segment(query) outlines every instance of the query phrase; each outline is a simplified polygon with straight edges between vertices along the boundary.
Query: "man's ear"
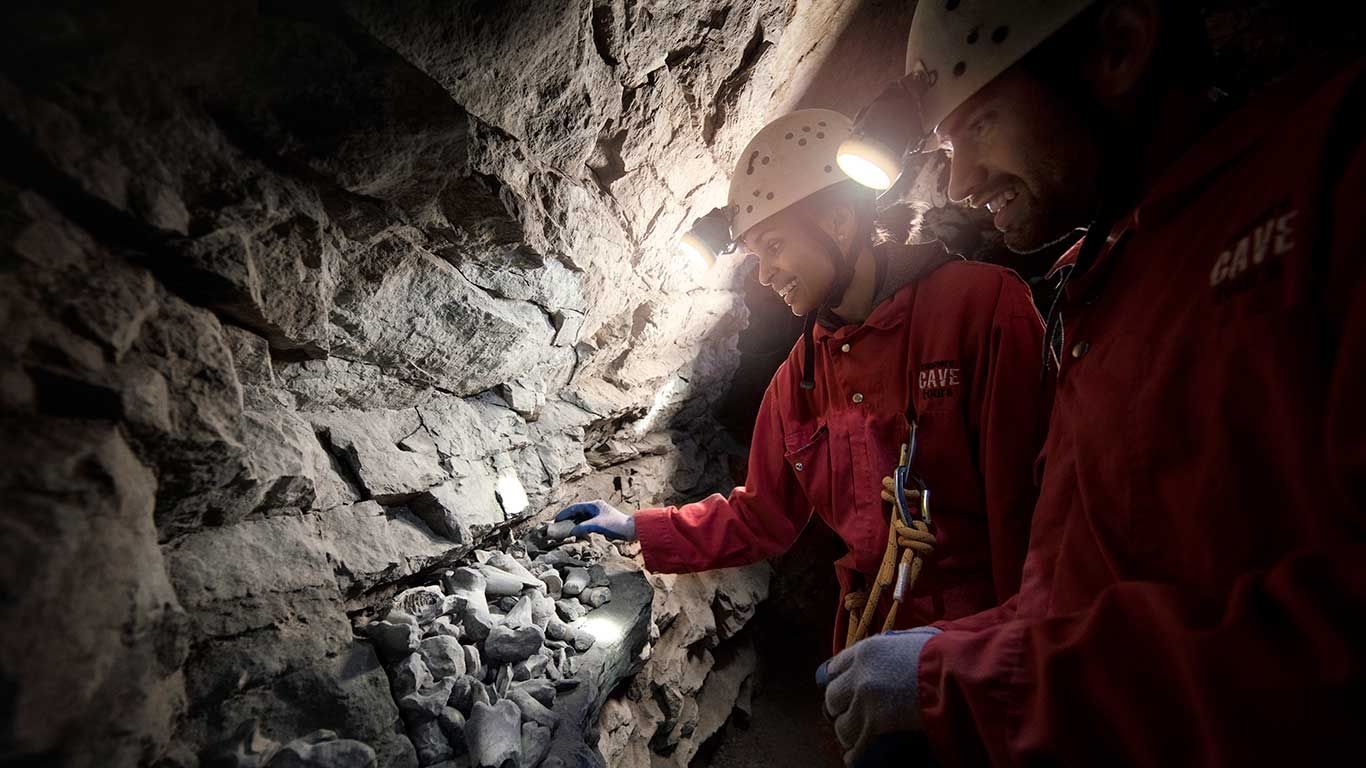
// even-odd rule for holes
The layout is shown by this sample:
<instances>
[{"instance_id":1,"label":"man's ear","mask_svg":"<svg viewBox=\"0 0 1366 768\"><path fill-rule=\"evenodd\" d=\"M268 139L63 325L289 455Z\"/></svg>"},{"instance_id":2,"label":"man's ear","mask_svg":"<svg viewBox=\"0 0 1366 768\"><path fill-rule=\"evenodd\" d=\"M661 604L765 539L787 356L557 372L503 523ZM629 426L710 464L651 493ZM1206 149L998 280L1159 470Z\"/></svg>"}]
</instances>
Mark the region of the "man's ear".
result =
<instances>
[{"instance_id":1,"label":"man's ear","mask_svg":"<svg viewBox=\"0 0 1366 768\"><path fill-rule=\"evenodd\" d=\"M1163 22L1159 0L1113 0L1101 12L1095 28L1096 40L1088 63L1090 77L1097 98L1103 103L1112 104L1123 102L1134 93L1151 68L1158 39L1160 26Z\"/></svg>"}]
</instances>

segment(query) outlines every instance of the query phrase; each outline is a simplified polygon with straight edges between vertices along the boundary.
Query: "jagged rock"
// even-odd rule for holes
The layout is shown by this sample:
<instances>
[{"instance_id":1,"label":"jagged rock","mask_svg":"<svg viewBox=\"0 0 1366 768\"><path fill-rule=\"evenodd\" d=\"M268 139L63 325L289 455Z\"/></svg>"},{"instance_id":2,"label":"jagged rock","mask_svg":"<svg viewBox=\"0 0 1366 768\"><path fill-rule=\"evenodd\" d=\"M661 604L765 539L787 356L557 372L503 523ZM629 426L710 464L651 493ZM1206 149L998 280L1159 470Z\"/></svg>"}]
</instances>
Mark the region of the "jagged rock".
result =
<instances>
[{"instance_id":1,"label":"jagged rock","mask_svg":"<svg viewBox=\"0 0 1366 768\"><path fill-rule=\"evenodd\" d=\"M519 596L522 590L530 585L519 576L486 564L479 564L474 567L484 576L486 584L485 593L491 597L512 597ZM537 586L542 584L538 578L529 577Z\"/></svg>"},{"instance_id":2,"label":"jagged rock","mask_svg":"<svg viewBox=\"0 0 1366 768\"><path fill-rule=\"evenodd\" d=\"M551 709L535 699L524 689L513 687L508 694L508 698L520 709L522 720L534 722L553 729L558 719Z\"/></svg>"},{"instance_id":3,"label":"jagged rock","mask_svg":"<svg viewBox=\"0 0 1366 768\"><path fill-rule=\"evenodd\" d=\"M591 578L589 572L586 568L570 567L567 571L562 590L562 594L566 596L572 597L580 595L589 585Z\"/></svg>"},{"instance_id":4,"label":"jagged rock","mask_svg":"<svg viewBox=\"0 0 1366 768\"><path fill-rule=\"evenodd\" d=\"M436 457L404 450L397 445L399 439L420 427L416 414L411 411L392 412L381 411L310 414L314 427L333 453L357 477L368 496L386 505L406 501L444 481L447 476Z\"/></svg>"},{"instance_id":5,"label":"jagged rock","mask_svg":"<svg viewBox=\"0 0 1366 768\"><path fill-rule=\"evenodd\" d=\"M586 616L588 612L588 608L578 601L573 599L563 598L555 602L556 608L559 615L566 622L573 622Z\"/></svg>"},{"instance_id":6,"label":"jagged rock","mask_svg":"<svg viewBox=\"0 0 1366 768\"><path fill-rule=\"evenodd\" d=\"M231 737L209 746L200 754L199 762L206 768L263 768L278 752L282 745L260 733L259 722L253 719L241 723Z\"/></svg>"},{"instance_id":7,"label":"jagged rock","mask_svg":"<svg viewBox=\"0 0 1366 768\"><path fill-rule=\"evenodd\" d=\"M551 523L546 529L546 536L552 540L561 540L569 538L576 524L572 519Z\"/></svg>"},{"instance_id":8,"label":"jagged rock","mask_svg":"<svg viewBox=\"0 0 1366 768\"><path fill-rule=\"evenodd\" d=\"M544 675L550 658L545 655L545 648L527 658L512 665L512 671L513 679L519 681L530 680Z\"/></svg>"},{"instance_id":9,"label":"jagged rock","mask_svg":"<svg viewBox=\"0 0 1366 768\"><path fill-rule=\"evenodd\" d=\"M441 635L421 640L418 651L434 678L439 679L464 675L467 670L464 648L456 637Z\"/></svg>"},{"instance_id":10,"label":"jagged rock","mask_svg":"<svg viewBox=\"0 0 1366 768\"><path fill-rule=\"evenodd\" d=\"M412 722L418 722L433 719L439 716L450 700L455 683L456 678L445 678L429 686L409 693L398 699L399 710Z\"/></svg>"},{"instance_id":11,"label":"jagged rock","mask_svg":"<svg viewBox=\"0 0 1366 768\"><path fill-rule=\"evenodd\" d=\"M475 676L477 678L482 677L484 672L478 647L466 643L463 647L465 658L465 662L467 674Z\"/></svg>"},{"instance_id":12,"label":"jagged rock","mask_svg":"<svg viewBox=\"0 0 1366 768\"><path fill-rule=\"evenodd\" d=\"M418 723L409 729L409 733L416 751L419 764L423 766L428 766L436 764L453 757L454 751L444 732L438 719L431 719Z\"/></svg>"},{"instance_id":13,"label":"jagged rock","mask_svg":"<svg viewBox=\"0 0 1366 768\"><path fill-rule=\"evenodd\" d=\"M403 621L394 621L383 620L371 622L366 628L369 637L375 645L381 657L386 660L396 660L404 658L417 649L420 636L419 627L414 623Z\"/></svg>"},{"instance_id":14,"label":"jagged rock","mask_svg":"<svg viewBox=\"0 0 1366 768\"><path fill-rule=\"evenodd\" d=\"M427 629L425 637L442 636L454 637L457 641L464 638L463 626L453 623L449 616L438 617Z\"/></svg>"},{"instance_id":15,"label":"jagged rock","mask_svg":"<svg viewBox=\"0 0 1366 768\"><path fill-rule=\"evenodd\" d=\"M419 654L413 653L408 656L390 669L393 689L397 699L415 692L430 687L434 681L430 672Z\"/></svg>"},{"instance_id":16,"label":"jagged rock","mask_svg":"<svg viewBox=\"0 0 1366 768\"><path fill-rule=\"evenodd\" d=\"M563 579L558 572L553 568L549 568L538 576L546 586L547 593L552 598L557 599L562 596Z\"/></svg>"},{"instance_id":17,"label":"jagged rock","mask_svg":"<svg viewBox=\"0 0 1366 768\"><path fill-rule=\"evenodd\" d=\"M535 593L529 596L531 603L531 622L544 630L550 621L556 617L555 600L543 593Z\"/></svg>"},{"instance_id":18,"label":"jagged rock","mask_svg":"<svg viewBox=\"0 0 1366 768\"><path fill-rule=\"evenodd\" d=\"M544 632L534 625L527 625L512 627L504 625L495 626L490 632L484 646L484 653L492 662L513 662L525 659L538 651L544 640Z\"/></svg>"},{"instance_id":19,"label":"jagged rock","mask_svg":"<svg viewBox=\"0 0 1366 768\"><path fill-rule=\"evenodd\" d=\"M529 596L523 596L515 602L504 617L503 625L511 629L533 626L533 599Z\"/></svg>"},{"instance_id":20,"label":"jagged rock","mask_svg":"<svg viewBox=\"0 0 1366 768\"><path fill-rule=\"evenodd\" d=\"M481 702L475 704L465 729L465 739L475 768L503 768L508 761L519 766L522 755L521 736L521 712L512 701L503 700L493 705Z\"/></svg>"},{"instance_id":21,"label":"jagged rock","mask_svg":"<svg viewBox=\"0 0 1366 768\"><path fill-rule=\"evenodd\" d=\"M375 751L365 743L349 739L339 739L336 733L328 730L319 730L283 745L267 764L267 768L375 768L377 761Z\"/></svg>"},{"instance_id":22,"label":"jagged rock","mask_svg":"<svg viewBox=\"0 0 1366 768\"><path fill-rule=\"evenodd\" d=\"M529 680L516 683L514 687L525 692L534 699L547 707L552 707L555 699L555 688L551 682L542 678L534 678Z\"/></svg>"},{"instance_id":23,"label":"jagged rock","mask_svg":"<svg viewBox=\"0 0 1366 768\"><path fill-rule=\"evenodd\" d=\"M521 750L524 765L533 767L539 765L550 749L552 741L552 727L536 722L529 722L522 723Z\"/></svg>"},{"instance_id":24,"label":"jagged rock","mask_svg":"<svg viewBox=\"0 0 1366 768\"><path fill-rule=\"evenodd\" d=\"M611 592L610 587L605 586L588 588L579 594L580 601L589 607L596 609L611 600Z\"/></svg>"},{"instance_id":25,"label":"jagged rock","mask_svg":"<svg viewBox=\"0 0 1366 768\"><path fill-rule=\"evenodd\" d=\"M455 752L461 752L465 746L464 731L466 720L464 714L456 708L446 707L438 718L438 722L444 735Z\"/></svg>"}]
</instances>

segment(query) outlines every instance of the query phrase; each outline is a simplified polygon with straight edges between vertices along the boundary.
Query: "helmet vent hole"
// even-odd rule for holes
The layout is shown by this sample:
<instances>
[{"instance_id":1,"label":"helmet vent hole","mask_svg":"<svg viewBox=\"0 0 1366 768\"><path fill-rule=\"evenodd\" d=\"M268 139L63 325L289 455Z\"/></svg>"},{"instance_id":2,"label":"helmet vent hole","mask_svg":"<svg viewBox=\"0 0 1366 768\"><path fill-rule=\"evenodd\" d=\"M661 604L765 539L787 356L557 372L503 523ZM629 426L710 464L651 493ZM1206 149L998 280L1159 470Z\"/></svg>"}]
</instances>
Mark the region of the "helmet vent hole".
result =
<instances>
[{"instance_id":1,"label":"helmet vent hole","mask_svg":"<svg viewBox=\"0 0 1366 768\"><path fill-rule=\"evenodd\" d=\"M1009 26L1000 26L995 29L992 34L992 41L997 44L1001 43L1008 37L1009 31Z\"/></svg>"},{"instance_id":2,"label":"helmet vent hole","mask_svg":"<svg viewBox=\"0 0 1366 768\"><path fill-rule=\"evenodd\" d=\"M812 132L811 131L811 127L808 125L802 127L802 131L806 133Z\"/></svg>"},{"instance_id":3,"label":"helmet vent hole","mask_svg":"<svg viewBox=\"0 0 1366 768\"><path fill-rule=\"evenodd\" d=\"M773 192L769 192L766 196L766 199L770 200L774 199L774 195L775 196Z\"/></svg>"},{"instance_id":4,"label":"helmet vent hole","mask_svg":"<svg viewBox=\"0 0 1366 768\"><path fill-rule=\"evenodd\" d=\"M794 134L790 132L789 132L785 134L785 139L787 140L791 140L794 136Z\"/></svg>"},{"instance_id":5,"label":"helmet vent hole","mask_svg":"<svg viewBox=\"0 0 1366 768\"><path fill-rule=\"evenodd\" d=\"M960 3L959 0L946 0L945 6L947 11L951 11L956 10Z\"/></svg>"},{"instance_id":6,"label":"helmet vent hole","mask_svg":"<svg viewBox=\"0 0 1366 768\"><path fill-rule=\"evenodd\" d=\"M977 42L979 38L979 28L974 28L968 35L966 39L967 44L971 45Z\"/></svg>"},{"instance_id":7,"label":"helmet vent hole","mask_svg":"<svg viewBox=\"0 0 1366 768\"><path fill-rule=\"evenodd\" d=\"M761 164L764 165L768 165L770 162L770 157L766 156L761 159Z\"/></svg>"},{"instance_id":8,"label":"helmet vent hole","mask_svg":"<svg viewBox=\"0 0 1366 768\"><path fill-rule=\"evenodd\" d=\"M965 73L967 65L965 61L959 61L955 66L953 70L954 76L957 77L961 76Z\"/></svg>"},{"instance_id":9,"label":"helmet vent hole","mask_svg":"<svg viewBox=\"0 0 1366 768\"><path fill-rule=\"evenodd\" d=\"M819 139L823 139L825 136L824 132L817 132L816 134L816 138Z\"/></svg>"},{"instance_id":10,"label":"helmet vent hole","mask_svg":"<svg viewBox=\"0 0 1366 768\"><path fill-rule=\"evenodd\" d=\"M748 213L752 213L753 211L753 205L747 205L746 208L746 212Z\"/></svg>"},{"instance_id":11,"label":"helmet vent hole","mask_svg":"<svg viewBox=\"0 0 1366 768\"><path fill-rule=\"evenodd\" d=\"M833 169L831 165L827 165L825 166L824 167L824 172L827 173L831 173Z\"/></svg>"},{"instance_id":12,"label":"helmet vent hole","mask_svg":"<svg viewBox=\"0 0 1366 768\"><path fill-rule=\"evenodd\" d=\"M757 198L760 194L760 191L756 189L756 190L753 191L753 196Z\"/></svg>"},{"instance_id":13,"label":"helmet vent hole","mask_svg":"<svg viewBox=\"0 0 1366 768\"><path fill-rule=\"evenodd\" d=\"M804 146L807 144L807 140L804 138L798 140L799 147L800 146Z\"/></svg>"},{"instance_id":14,"label":"helmet vent hole","mask_svg":"<svg viewBox=\"0 0 1366 768\"><path fill-rule=\"evenodd\" d=\"M820 127L826 127L827 123L824 121L818 121L817 125Z\"/></svg>"}]
</instances>

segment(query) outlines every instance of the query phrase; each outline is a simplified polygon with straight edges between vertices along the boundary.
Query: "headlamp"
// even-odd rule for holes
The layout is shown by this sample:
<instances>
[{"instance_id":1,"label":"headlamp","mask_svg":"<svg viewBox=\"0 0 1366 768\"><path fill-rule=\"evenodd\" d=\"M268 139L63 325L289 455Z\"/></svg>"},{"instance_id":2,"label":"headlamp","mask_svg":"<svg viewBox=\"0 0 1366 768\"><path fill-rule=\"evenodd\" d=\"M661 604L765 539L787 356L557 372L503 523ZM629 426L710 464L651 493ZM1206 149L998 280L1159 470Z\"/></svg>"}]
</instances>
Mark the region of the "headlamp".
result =
<instances>
[{"instance_id":1,"label":"headlamp","mask_svg":"<svg viewBox=\"0 0 1366 768\"><path fill-rule=\"evenodd\" d=\"M698 219L691 228L679 241L679 249L690 262L698 265L704 270L711 267L719 255L734 250L734 243L731 239L729 219L726 208L717 208Z\"/></svg>"},{"instance_id":2,"label":"headlamp","mask_svg":"<svg viewBox=\"0 0 1366 768\"><path fill-rule=\"evenodd\" d=\"M919 141L922 137L914 135L919 124L916 99L908 92L904 79L891 84L876 98L861 111L855 121L854 134L841 144L837 152L837 162L843 172L856 182L879 191L891 188L901 174L905 155L912 142Z\"/></svg>"}]
</instances>

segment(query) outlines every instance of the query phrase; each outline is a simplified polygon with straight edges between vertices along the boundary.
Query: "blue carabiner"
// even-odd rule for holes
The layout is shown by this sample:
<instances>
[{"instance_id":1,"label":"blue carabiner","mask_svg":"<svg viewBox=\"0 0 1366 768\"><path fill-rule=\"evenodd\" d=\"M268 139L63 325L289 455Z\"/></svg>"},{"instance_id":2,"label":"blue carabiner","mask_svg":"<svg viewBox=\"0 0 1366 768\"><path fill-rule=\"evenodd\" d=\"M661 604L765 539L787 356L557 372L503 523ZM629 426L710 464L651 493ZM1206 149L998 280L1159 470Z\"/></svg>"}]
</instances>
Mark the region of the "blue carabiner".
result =
<instances>
[{"instance_id":1,"label":"blue carabiner","mask_svg":"<svg viewBox=\"0 0 1366 768\"><path fill-rule=\"evenodd\" d=\"M916 453L918 423L912 422L907 445L903 444L899 463L895 472L894 495L898 512L907 526L911 525L915 517L910 508L910 504L906 496L906 485L912 477L911 467ZM920 489L919 517L925 521L927 525L931 524L929 508L929 490L918 476L914 476Z\"/></svg>"}]
</instances>

